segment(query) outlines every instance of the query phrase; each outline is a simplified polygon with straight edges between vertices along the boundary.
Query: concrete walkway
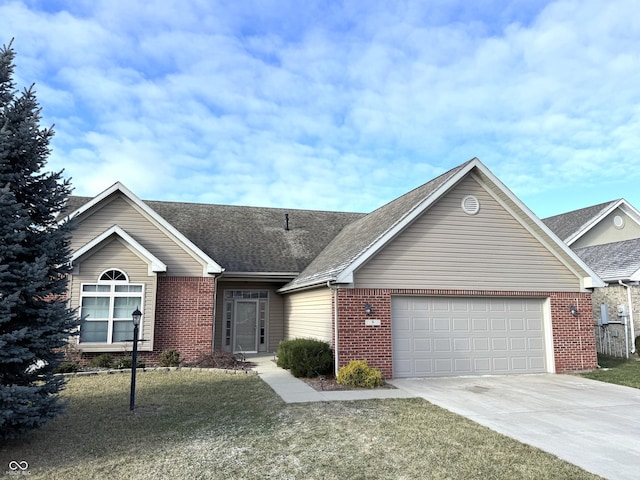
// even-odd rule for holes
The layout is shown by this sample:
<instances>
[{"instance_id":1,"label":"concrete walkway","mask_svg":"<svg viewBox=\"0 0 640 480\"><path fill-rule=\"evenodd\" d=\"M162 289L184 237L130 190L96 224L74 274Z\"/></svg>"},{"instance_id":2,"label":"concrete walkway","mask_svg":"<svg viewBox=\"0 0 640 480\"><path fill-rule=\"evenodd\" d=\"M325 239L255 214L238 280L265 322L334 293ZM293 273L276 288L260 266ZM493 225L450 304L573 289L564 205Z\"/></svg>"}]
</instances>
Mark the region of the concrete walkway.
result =
<instances>
[{"instance_id":1,"label":"concrete walkway","mask_svg":"<svg viewBox=\"0 0 640 480\"><path fill-rule=\"evenodd\" d=\"M542 374L536 375L412 379L400 379L390 382L396 386L505 435L553 454L586 470L609 479L637 479L640 467L640 390L567 375Z\"/></svg>"},{"instance_id":2,"label":"concrete walkway","mask_svg":"<svg viewBox=\"0 0 640 480\"><path fill-rule=\"evenodd\" d=\"M354 390L338 391L317 391L306 383L294 377L286 370L279 368L273 360L273 355L251 357L246 359L256 364L254 368L262 379L287 403L360 400L372 399L405 398L415 397L415 395L399 388L395 389Z\"/></svg>"}]
</instances>

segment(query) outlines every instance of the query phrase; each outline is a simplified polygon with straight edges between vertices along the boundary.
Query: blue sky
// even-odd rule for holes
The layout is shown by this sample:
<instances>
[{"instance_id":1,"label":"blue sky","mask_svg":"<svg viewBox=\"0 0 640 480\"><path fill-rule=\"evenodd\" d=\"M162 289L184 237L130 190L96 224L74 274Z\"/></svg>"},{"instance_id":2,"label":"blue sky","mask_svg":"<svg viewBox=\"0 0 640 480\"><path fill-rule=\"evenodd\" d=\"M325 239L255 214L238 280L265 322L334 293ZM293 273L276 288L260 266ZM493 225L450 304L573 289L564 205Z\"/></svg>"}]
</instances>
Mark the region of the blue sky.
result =
<instances>
[{"instance_id":1,"label":"blue sky","mask_svg":"<svg viewBox=\"0 0 640 480\"><path fill-rule=\"evenodd\" d=\"M488 0L383 1L193 0L168 1L98 0L0 0L1 44L15 38L16 80L20 89L35 82L45 126L56 125L48 169L66 171L78 195L95 195L119 179L142 199L368 212L475 156L481 159L536 215L543 217L623 197L640 209L640 23L635 0L492 1Z\"/></svg>"}]
</instances>

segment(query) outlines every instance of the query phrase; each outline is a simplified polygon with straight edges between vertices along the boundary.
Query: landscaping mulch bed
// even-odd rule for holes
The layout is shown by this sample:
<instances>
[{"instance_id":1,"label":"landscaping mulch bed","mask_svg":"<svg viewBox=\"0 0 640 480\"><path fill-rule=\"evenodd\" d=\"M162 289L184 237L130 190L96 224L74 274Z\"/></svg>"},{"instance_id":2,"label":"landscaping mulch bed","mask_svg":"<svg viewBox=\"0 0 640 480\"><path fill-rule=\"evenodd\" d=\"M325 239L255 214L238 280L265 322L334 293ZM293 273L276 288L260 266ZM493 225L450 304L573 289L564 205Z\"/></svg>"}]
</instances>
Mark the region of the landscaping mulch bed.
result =
<instances>
[{"instance_id":1,"label":"landscaping mulch bed","mask_svg":"<svg viewBox=\"0 0 640 480\"><path fill-rule=\"evenodd\" d=\"M329 374L324 376L319 376L311 378L298 378L317 391L339 391L358 390L362 390L362 388L352 387L339 384L333 374ZM395 386L385 383L381 386L374 389L395 389Z\"/></svg>"}]
</instances>

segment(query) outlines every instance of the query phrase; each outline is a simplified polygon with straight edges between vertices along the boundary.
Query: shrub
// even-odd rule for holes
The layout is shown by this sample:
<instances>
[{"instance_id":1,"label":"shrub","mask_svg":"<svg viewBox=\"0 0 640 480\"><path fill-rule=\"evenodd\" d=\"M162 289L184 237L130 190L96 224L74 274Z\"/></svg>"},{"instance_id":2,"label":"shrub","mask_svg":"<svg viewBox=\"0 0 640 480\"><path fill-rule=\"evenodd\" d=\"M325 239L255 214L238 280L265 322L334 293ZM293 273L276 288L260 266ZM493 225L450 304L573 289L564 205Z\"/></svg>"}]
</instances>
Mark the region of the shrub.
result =
<instances>
[{"instance_id":1,"label":"shrub","mask_svg":"<svg viewBox=\"0 0 640 480\"><path fill-rule=\"evenodd\" d=\"M219 350L217 350L212 353L199 355L196 360L187 365L202 368L238 369L245 367L245 363L240 361L230 352L226 352Z\"/></svg>"},{"instance_id":2,"label":"shrub","mask_svg":"<svg viewBox=\"0 0 640 480\"><path fill-rule=\"evenodd\" d=\"M282 368L289 369L294 377L309 377L326 374L331 371L333 363L333 356L330 345L326 342L312 339L295 339L287 341L281 343L278 350L278 366Z\"/></svg>"},{"instance_id":3,"label":"shrub","mask_svg":"<svg viewBox=\"0 0 640 480\"><path fill-rule=\"evenodd\" d=\"M353 360L347 365L340 368L338 372L337 381L340 384L353 387L368 388L372 388L380 386L383 384L382 375L380 371L375 368L368 366L365 360L357 361Z\"/></svg>"},{"instance_id":4,"label":"shrub","mask_svg":"<svg viewBox=\"0 0 640 480\"><path fill-rule=\"evenodd\" d=\"M56 368L54 372L55 373L72 373L76 372L80 370L80 366L77 362L65 361L59 364Z\"/></svg>"},{"instance_id":5,"label":"shrub","mask_svg":"<svg viewBox=\"0 0 640 480\"><path fill-rule=\"evenodd\" d=\"M178 350L174 349L169 349L163 351L160 356L160 366L165 367L178 367L180 364L180 354Z\"/></svg>"},{"instance_id":6,"label":"shrub","mask_svg":"<svg viewBox=\"0 0 640 480\"><path fill-rule=\"evenodd\" d=\"M112 367L116 369L128 369L132 368L133 363L131 357L119 357L112 363ZM143 368L147 365L144 362L137 358L137 368Z\"/></svg>"},{"instance_id":7,"label":"shrub","mask_svg":"<svg viewBox=\"0 0 640 480\"><path fill-rule=\"evenodd\" d=\"M89 366L96 368L111 368L114 360L112 355L105 353L106 354L101 354L93 358L89 362Z\"/></svg>"}]
</instances>

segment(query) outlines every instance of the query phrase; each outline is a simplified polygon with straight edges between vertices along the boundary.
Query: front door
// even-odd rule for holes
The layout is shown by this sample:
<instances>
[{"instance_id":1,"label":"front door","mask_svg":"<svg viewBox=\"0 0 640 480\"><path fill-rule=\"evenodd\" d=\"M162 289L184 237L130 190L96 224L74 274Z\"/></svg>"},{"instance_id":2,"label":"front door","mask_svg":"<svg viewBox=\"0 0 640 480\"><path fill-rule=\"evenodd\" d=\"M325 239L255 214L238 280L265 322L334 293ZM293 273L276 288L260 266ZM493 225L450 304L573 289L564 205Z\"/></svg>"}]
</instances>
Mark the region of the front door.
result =
<instances>
[{"instance_id":1,"label":"front door","mask_svg":"<svg viewBox=\"0 0 640 480\"><path fill-rule=\"evenodd\" d=\"M235 327L234 331L233 352L254 353L258 351L258 311L258 300L236 300L234 311L234 321Z\"/></svg>"}]
</instances>

